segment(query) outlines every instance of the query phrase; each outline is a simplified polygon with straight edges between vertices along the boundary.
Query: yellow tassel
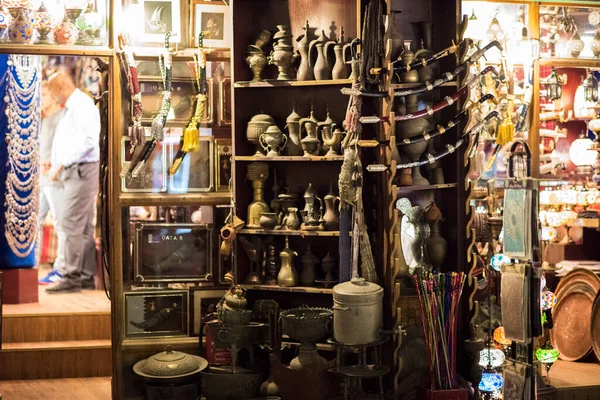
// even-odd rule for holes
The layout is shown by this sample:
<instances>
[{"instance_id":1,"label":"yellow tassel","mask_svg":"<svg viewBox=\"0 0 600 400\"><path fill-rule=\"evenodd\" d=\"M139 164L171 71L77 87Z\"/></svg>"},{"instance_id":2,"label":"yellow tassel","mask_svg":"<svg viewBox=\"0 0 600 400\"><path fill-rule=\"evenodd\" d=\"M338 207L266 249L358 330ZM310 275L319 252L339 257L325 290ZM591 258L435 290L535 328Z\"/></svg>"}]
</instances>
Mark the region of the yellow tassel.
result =
<instances>
[{"instance_id":1,"label":"yellow tassel","mask_svg":"<svg viewBox=\"0 0 600 400\"><path fill-rule=\"evenodd\" d=\"M184 133L184 138L182 147L182 151L187 152L193 152L198 151L200 147L199 132L196 126L194 119L193 119L185 130Z\"/></svg>"},{"instance_id":2,"label":"yellow tassel","mask_svg":"<svg viewBox=\"0 0 600 400\"><path fill-rule=\"evenodd\" d=\"M514 139L514 129L515 131L514 125L511 120L505 119L498 129L496 141L496 145L503 146L513 141Z\"/></svg>"}]
</instances>

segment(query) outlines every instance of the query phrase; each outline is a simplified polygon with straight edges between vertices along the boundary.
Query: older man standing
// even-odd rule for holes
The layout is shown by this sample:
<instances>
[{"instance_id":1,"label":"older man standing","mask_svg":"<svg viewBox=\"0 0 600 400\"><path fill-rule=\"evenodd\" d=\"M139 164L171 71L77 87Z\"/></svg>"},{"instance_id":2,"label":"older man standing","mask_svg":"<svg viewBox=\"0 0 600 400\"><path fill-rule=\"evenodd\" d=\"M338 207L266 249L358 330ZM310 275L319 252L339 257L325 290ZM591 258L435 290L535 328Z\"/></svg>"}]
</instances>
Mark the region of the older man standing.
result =
<instances>
[{"instance_id":1,"label":"older man standing","mask_svg":"<svg viewBox=\"0 0 600 400\"><path fill-rule=\"evenodd\" d=\"M60 228L65 237L65 272L59 283L45 290L49 294L78 292L83 288L93 289L96 266L93 218L93 209L98 187L99 165L99 145L100 119L99 112L92 99L77 88L69 75L63 72L58 72L49 78L49 88L53 95L64 107L64 114L57 127L52 148L51 180L59 182L61 198L63 203L60 221Z\"/></svg>"}]
</instances>

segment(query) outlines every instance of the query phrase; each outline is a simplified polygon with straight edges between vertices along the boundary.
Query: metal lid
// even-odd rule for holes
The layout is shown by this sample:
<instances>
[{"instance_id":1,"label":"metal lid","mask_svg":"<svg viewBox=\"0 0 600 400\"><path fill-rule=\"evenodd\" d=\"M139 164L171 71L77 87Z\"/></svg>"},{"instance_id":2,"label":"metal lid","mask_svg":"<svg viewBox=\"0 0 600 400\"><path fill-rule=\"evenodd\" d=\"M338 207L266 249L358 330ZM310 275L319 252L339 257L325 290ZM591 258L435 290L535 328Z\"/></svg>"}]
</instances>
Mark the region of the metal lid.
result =
<instances>
[{"instance_id":1,"label":"metal lid","mask_svg":"<svg viewBox=\"0 0 600 400\"><path fill-rule=\"evenodd\" d=\"M293 108L292 113L290 113L286 119L286 123L292 123L297 122L301 119L300 115L296 113L295 108Z\"/></svg>"},{"instance_id":2,"label":"metal lid","mask_svg":"<svg viewBox=\"0 0 600 400\"><path fill-rule=\"evenodd\" d=\"M363 278L353 278L351 281L338 284L333 288L333 295L336 300L342 300L347 302L360 303L375 301L380 301L383 297L383 288L374 283L368 282Z\"/></svg>"},{"instance_id":3,"label":"metal lid","mask_svg":"<svg viewBox=\"0 0 600 400\"><path fill-rule=\"evenodd\" d=\"M155 378L159 379L170 378L178 378L190 375L199 372L207 367L208 363L204 358L172 350L171 346L167 346L164 352L159 353L152 356L135 364L134 368L134 372L139 375L148 378Z\"/></svg>"},{"instance_id":4,"label":"metal lid","mask_svg":"<svg viewBox=\"0 0 600 400\"><path fill-rule=\"evenodd\" d=\"M260 113L262 114L257 114L252 117L250 121L251 122L268 122L272 124L276 123L275 122L274 118L269 115Z\"/></svg>"}]
</instances>

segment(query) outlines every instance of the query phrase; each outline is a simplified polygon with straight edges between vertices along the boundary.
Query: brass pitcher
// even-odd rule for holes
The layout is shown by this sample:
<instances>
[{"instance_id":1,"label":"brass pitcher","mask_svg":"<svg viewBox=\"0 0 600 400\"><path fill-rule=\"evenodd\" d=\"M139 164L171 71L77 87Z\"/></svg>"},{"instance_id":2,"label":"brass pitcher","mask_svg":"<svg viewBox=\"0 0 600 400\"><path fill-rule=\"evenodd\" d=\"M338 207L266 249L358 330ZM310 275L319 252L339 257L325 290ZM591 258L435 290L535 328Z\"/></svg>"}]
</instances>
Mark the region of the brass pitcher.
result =
<instances>
[{"instance_id":1,"label":"brass pitcher","mask_svg":"<svg viewBox=\"0 0 600 400\"><path fill-rule=\"evenodd\" d=\"M299 277L297 272L294 266L294 258L298 255L296 251L290 249L289 244L289 237L285 235L285 247L280 253L281 267L277 277L277 282L279 286L286 287L290 287L297 286Z\"/></svg>"},{"instance_id":2,"label":"brass pitcher","mask_svg":"<svg viewBox=\"0 0 600 400\"><path fill-rule=\"evenodd\" d=\"M300 56L300 64L297 73L297 81L303 81L314 80L313 65L310 56L309 47L311 42L309 39L309 25L307 20L304 27L305 33L297 38L298 46L298 52Z\"/></svg>"},{"instance_id":3,"label":"brass pitcher","mask_svg":"<svg viewBox=\"0 0 600 400\"><path fill-rule=\"evenodd\" d=\"M288 133L288 139L286 147L284 149L284 154L287 156L302 156L303 152L301 144L300 125L300 116L296 112L294 107L292 113L287 117L286 121L286 125L284 129L286 129Z\"/></svg>"},{"instance_id":4,"label":"brass pitcher","mask_svg":"<svg viewBox=\"0 0 600 400\"><path fill-rule=\"evenodd\" d=\"M337 201L339 207L340 199L338 196L334 194L333 189L333 184L330 184L330 189L328 194L324 198L325 206L326 210L323 218L325 221L325 229L328 231L339 231L339 217L335 207Z\"/></svg>"},{"instance_id":5,"label":"brass pitcher","mask_svg":"<svg viewBox=\"0 0 600 400\"><path fill-rule=\"evenodd\" d=\"M318 156L321 151L321 144L318 138L318 121L314 115L312 110L309 118L303 118L299 120L301 136L302 135L302 131L306 131L306 136L301 139L301 144L304 151L304 157L314 156Z\"/></svg>"},{"instance_id":6,"label":"brass pitcher","mask_svg":"<svg viewBox=\"0 0 600 400\"><path fill-rule=\"evenodd\" d=\"M351 43L344 44L344 30L342 26L340 37L338 43L335 44L334 49L335 59L335 63L332 70L332 79L347 79L349 76L348 67L349 61L346 57L348 51L351 47Z\"/></svg>"},{"instance_id":7,"label":"brass pitcher","mask_svg":"<svg viewBox=\"0 0 600 400\"><path fill-rule=\"evenodd\" d=\"M261 229L260 220L262 214L270 212L269 206L267 204L264 200L264 195L263 191L264 187L264 182L269 178L269 171L268 164L255 162L248 165L247 172L247 178L252 181L254 196L253 202L248 207L247 228L252 229Z\"/></svg>"},{"instance_id":8,"label":"brass pitcher","mask_svg":"<svg viewBox=\"0 0 600 400\"><path fill-rule=\"evenodd\" d=\"M316 51L316 58L313 69L315 80L331 80L331 75L332 67L329 63L328 59L328 55L332 45L335 45L335 42L328 39L325 35L324 30L322 30L321 35L310 43L309 48L309 56L313 57Z\"/></svg>"}]
</instances>

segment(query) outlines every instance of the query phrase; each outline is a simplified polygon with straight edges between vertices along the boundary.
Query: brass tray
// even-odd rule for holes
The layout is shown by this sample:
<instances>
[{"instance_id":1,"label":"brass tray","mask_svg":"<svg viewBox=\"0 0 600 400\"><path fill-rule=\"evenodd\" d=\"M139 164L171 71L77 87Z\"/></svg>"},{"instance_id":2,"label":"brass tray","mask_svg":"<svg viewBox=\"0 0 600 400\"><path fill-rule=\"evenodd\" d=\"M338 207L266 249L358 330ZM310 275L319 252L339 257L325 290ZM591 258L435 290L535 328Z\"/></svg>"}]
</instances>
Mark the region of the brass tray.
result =
<instances>
[{"instance_id":1,"label":"brass tray","mask_svg":"<svg viewBox=\"0 0 600 400\"><path fill-rule=\"evenodd\" d=\"M599 361L600 359L600 292L597 293L592 309L591 324L591 330L592 344L593 350Z\"/></svg>"},{"instance_id":2,"label":"brass tray","mask_svg":"<svg viewBox=\"0 0 600 400\"><path fill-rule=\"evenodd\" d=\"M594 291L594 293L600 291L600 278L593 272L589 270L581 268L577 268L572 270L563 277L561 279L555 291L557 302L561 302L561 297L564 297L564 295L560 293L564 290L568 290L569 286L576 283L584 283L591 287Z\"/></svg>"},{"instance_id":3,"label":"brass tray","mask_svg":"<svg viewBox=\"0 0 600 400\"><path fill-rule=\"evenodd\" d=\"M586 356L592 349L591 324L592 306L597 293L589 286L583 284L577 286L581 287L581 291L572 291L565 295L559 303L554 307L553 314L554 326L550 333L550 339L553 346L559 351L561 359L567 361L576 361Z\"/></svg>"}]
</instances>

